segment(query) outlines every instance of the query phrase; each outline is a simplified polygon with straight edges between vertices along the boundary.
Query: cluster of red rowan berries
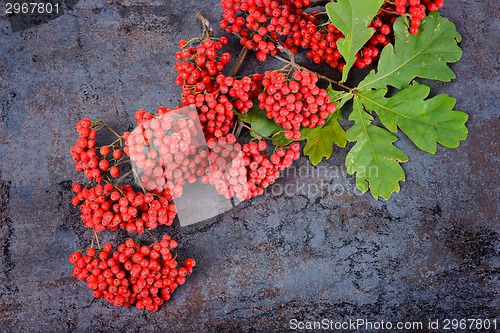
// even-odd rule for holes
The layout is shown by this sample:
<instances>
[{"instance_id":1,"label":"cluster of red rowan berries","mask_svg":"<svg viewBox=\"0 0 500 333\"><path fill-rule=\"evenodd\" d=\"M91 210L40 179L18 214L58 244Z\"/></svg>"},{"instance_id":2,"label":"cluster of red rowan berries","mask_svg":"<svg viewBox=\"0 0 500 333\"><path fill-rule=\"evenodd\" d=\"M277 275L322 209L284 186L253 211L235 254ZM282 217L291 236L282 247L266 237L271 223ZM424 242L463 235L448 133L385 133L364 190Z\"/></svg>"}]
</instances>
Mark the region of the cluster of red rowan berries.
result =
<instances>
[{"instance_id":1,"label":"cluster of red rowan berries","mask_svg":"<svg viewBox=\"0 0 500 333\"><path fill-rule=\"evenodd\" d=\"M152 230L161 225L171 226L176 215L176 206L172 203L173 197L168 187L147 192L135 191L131 185L116 185L120 180L112 181L120 175L118 167L130 152L130 147L123 147L123 143L131 134L127 132L109 145L104 145L99 148L97 142L99 132L105 128L116 134L103 121L93 122L85 117L75 125L79 138L70 151L72 158L75 162L75 169L82 172L91 182L84 186L76 181L72 186L73 193L72 204L80 207L81 219L85 227L92 229L97 233L107 230L125 229L129 233L141 234L148 230ZM103 298L115 306L127 306L134 305L139 309L154 311L170 298L170 294L186 280L186 276L192 272L195 262L192 258L186 260L181 268L171 251L177 247L177 242L164 235L162 240L149 246L141 246L131 239L119 245L113 253L113 246L110 242L96 249L91 247L82 252L74 252L68 259L73 265L73 275L78 279L87 282L87 287L92 290L95 298ZM152 122L153 115L141 110L135 114L139 123Z\"/></svg>"},{"instance_id":2,"label":"cluster of red rowan berries","mask_svg":"<svg viewBox=\"0 0 500 333\"><path fill-rule=\"evenodd\" d=\"M303 127L313 128L323 125L330 114L336 111L336 104L330 103L330 99L325 89L322 89L317 86L318 76L306 70L294 72L290 81L283 72L266 71L263 82L264 91L260 93L258 97L260 109L266 110L267 117L274 120L276 124L282 126L285 130L284 138L298 140L301 138L300 130Z\"/></svg>"},{"instance_id":3,"label":"cluster of red rowan berries","mask_svg":"<svg viewBox=\"0 0 500 333\"><path fill-rule=\"evenodd\" d=\"M221 49L228 41L225 36L218 39L209 38L188 42L182 39L178 44L180 49L175 56L177 62L174 67L179 72L175 83L182 88L181 106L188 106L194 105L198 112L200 122L207 140L214 137L219 138L228 134L234 126L234 109L245 114L253 105L252 99L257 95L262 77L258 74L240 79L236 79L224 75L223 70L232 58L229 53L223 53L219 55ZM199 44L194 46L195 41Z\"/></svg>"},{"instance_id":4,"label":"cluster of red rowan berries","mask_svg":"<svg viewBox=\"0 0 500 333\"><path fill-rule=\"evenodd\" d=\"M93 124L88 118L84 118L76 124L76 129L79 135L77 142L70 149L71 158L75 163L74 167L78 172L83 172L87 179L99 182L103 180L103 175L108 174L114 178L119 177L120 171L117 165L121 162L123 155L122 149L114 143L110 145L106 145L99 147L97 146L96 139L98 132L104 128L105 124L101 122Z\"/></svg>"},{"instance_id":5,"label":"cluster of red rowan berries","mask_svg":"<svg viewBox=\"0 0 500 333\"><path fill-rule=\"evenodd\" d=\"M98 184L93 187L86 188L79 183L74 183L72 187L75 194L72 200L73 205L77 206L80 205L81 217L85 227L94 229L97 232L108 230L126 229L130 233L143 233L147 227L149 229L154 229L159 225L171 225L176 215L176 208L170 200L163 196L158 196L151 193L146 193L134 191L131 185L119 186L115 186L110 183L103 184Z\"/></svg>"},{"instance_id":6,"label":"cluster of red rowan berries","mask_svg":"<svg viewBox=\"0 0 500 333\"><path fill-rule=\"evenodd\" d=\"M108 242L100 249L89 248L84 251L78 251L71 254L68 259L73 266L72 275L79 280L87 282L87 287L92 290L94 298L103 298L111 304L117 307L134 305L139 309L144 309L148 311L157 311L162 304L170 299L172 293L178 286L185 283L187 275L191 274L196 262L191 258L186 259L181 267L172 252L178 245L176 241L171 239L166 233L160 241L155 242L149 246L136 243L131 237L114 249L112 244Z\"/></svg>"},{"instance_id":7,"label":"cluster of red rowan berries","mask_svg":"<svg viewBox=\"0 0 500 333\"><path fill-rule=\"evenodd\" d=\"M270 148L265 140L255 141L241 145L233 134L229 134L227 137L223 137L217 140L211 139L208 143L210 153L209 157L214 162L210 164L209 174L202 182L214 185L218 193L229 199L236 198L241 201L244 201L263 194L265 189L274 183L279 176L281 171L291 166L294 160L297 160L300 156L300 144L297 142L292 143L289 148L277 147L270 155L268 149Z\"/></svg>"},{"instance_id":8,"label":"cluster of red rowan berries","mask_svg":"<svg viewBox=\"0 0 500 333\"><path fill-rule=\"evenodd\" d=\"M198 135L205 130L196 126L196 111L192 108L176 108L169 110L161 107L156 115L147 116L145 121L142 109L136 116L139 120L137 128L126 137L126 150L129 155L139 184L149 191L169 191L174 199L182 196L184 184L198 182L215 186L218 193L229 199L236 197L242 201L264 193L264 189L275 182L281 171L300 156L300 143L294 143L289 151L279 146L270 157L267 152L268 144L263 140L258 143L240 144L232 133L217 138L213 137L208 139ZM325 98L315 90L315 99ZM310 82L310 86L315 86L315 82ZM302 91L309 93L303 86ZM307 110L313 108L308 106ZM324 112L316 110L317 113Z\"/></svg>"},{"instance_id":9,"label":"cluster of red rowan berries","mask_svg":"<svg viewBox=\"0 0 500 333\"><path fill-rule=\"evenodd\" d=\"M337 41L345 36L331 23L324 24L318 18L318 13L315 9L309 13L305 11L309 6L314 7L315 4L308 0L221 0L220 5L223 10L223 16L219 26L228 32L239 35L241 44L247 48L256 52L256 58L264 62L268 55L276 55L279 45L284 46L294 53L298 52L300 48L307 50L306 56L318 64L325 62L342 72L345 62L337 48ZM409 30L412 35L418 33L420 24L429 12L435 11L443 6L443 0L386 0L381 9L369 26L375 30L373 37L356 55L355 67L364 68L370 66L377 60L382 49L386 45L394 41L393 24L396 18L403 15L409 16L410 22Z\"/></svg>"},{"instance_id":10,"label":"cluster of red rowan berries","mask_svg":"<svg viewBox=\"0 0 500 333\"><path fill-rule=\"evenodd\" d=\"M197 148L203 145L204 138L200 127L196 126L197 114L195 110L187 108L188 112L183 112L183 108L177 108L170 110L160 106L157 114L150 119L140 121L136 127L126 138L127 151L135 171L138 183L148 191L162 191L168 188L175 199L182 195L182 185L187 182L193 184L196 180L196 170L198 166L191 156L197 154ZM140 118L140 114L136 114L136 118ZM139 113L146 112L140 109Z\"/></svg>"}]
</instances>

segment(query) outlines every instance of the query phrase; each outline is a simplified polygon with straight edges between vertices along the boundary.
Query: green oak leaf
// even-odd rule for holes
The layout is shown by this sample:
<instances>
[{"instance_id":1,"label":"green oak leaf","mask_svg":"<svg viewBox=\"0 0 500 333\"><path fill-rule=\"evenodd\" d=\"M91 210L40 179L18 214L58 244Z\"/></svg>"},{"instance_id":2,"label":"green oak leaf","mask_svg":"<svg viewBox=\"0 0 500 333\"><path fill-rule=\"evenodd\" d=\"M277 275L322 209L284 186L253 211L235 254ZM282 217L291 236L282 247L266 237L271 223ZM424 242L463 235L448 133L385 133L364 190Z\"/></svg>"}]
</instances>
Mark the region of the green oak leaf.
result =
<instances>
[{"instance_id":1,"label":"green oak leaf","mask_svg":"<svg viewBox=\"0 0 500 333\"><path fill-rule=\"evenodd\" d=\"M465 123L469 116L462 112L452 110L457 100L447 95L441 94L426 100L430 92L430 87L416 83L406 88L389 98L384 98L388 89L379 89L361 93L357 95L366 110L374 110L385 127L395 133L398 127L415 143L417 147L427 152L435 154L438 142L447 148L455 148L459 146L461 141L467 137L468 131Z\"/></svg>"},{"instance_id":2,"label":"green oak leaf","mask_svg":"<svg viewBox=\"0 0 500 333\"><path fill-rule=\"evenodd\" d=\"M348 74L356 59L355 55L366 43L374 33L374 30L368 26L382 6L385 0L339 0L335 2L329 2L325 7L330 21L344 34L345 38L337 40L337 48L346 61L342 76L342 81L345 82L348 76Z\"/></svg>"},{"instance_id":3,"label":"green oak leaf","mask_svg":"<svg viewBox=\"0 0 500 333\"><path fill-rule=\"evenodd\" d=\"M387 200L395 192L399 192L400 189L399 182L405 180L405 175L400 163L408 161L408 156L401 150L392 144L398 139L387 130L372 124L373 118L370 114L364 111L359 96L354 96L353 110L348 119L354 121L354 125L347 131L347 139L351 142L356 142L352 149L347 154L345 163L348 173L352 174L356 173L356 186L363 193L370 189L372 195L376 200L380 196Z\"/></svg>"},{"instance_id":4,"label":"green oak leaf","mask_svg":"<svg viewBox=\"0 0 500 333\"><path fill-rule=\"evenodd\" d=\"M337 111L330 116L322 127L310 128L303 128L301 131L301 140L307 140L303 150L304 155L309 157L311 164L316 165L325 157L326 159L330 158L333 152L333 148L332 147L334 143L340 147L345 148L347 143L346 132L338 122L342 117L341 111L338 108Z\"/></svg>"},{"instance_id":5,"label":"green oak leaf","mask_svg":"<svg viewBox=\"0 0 500 333\"><path fill-rule=\"evenodd\" d=\"M454 72L448 67L448 63L457 62L461 57L463 50L456 44L462 40L453 23L446 19L441 17L438 12L432 12L422 22L417 35L411 35L408 30L408 20L404 17L400 17L394 22L395 45L389 44L382 50L376 73L373 69L359 85L358 90L364 90L382 88L390 85L396 88L401 89L406 86L416 77L444 81L449 81L455 78Z\"/></svg>"},{"instance_id":6,"label":"green oak leaf","mask_svg":"<svg viewBox=\"0 0 500 333\"><path fill-rule=\"evenodd\" d=\"M283 127L278 125L271 119L267 118L265 110L261 110L258 106L258 102L255 101L254 105L247 113L243 114L235 112L239 119L246 123L250 124L250 126L255 132L250 131L250 134L255 137L261 135L265 137L270 137L275 134L281 131L284 131Z\"/></svg>"}]
</instances>

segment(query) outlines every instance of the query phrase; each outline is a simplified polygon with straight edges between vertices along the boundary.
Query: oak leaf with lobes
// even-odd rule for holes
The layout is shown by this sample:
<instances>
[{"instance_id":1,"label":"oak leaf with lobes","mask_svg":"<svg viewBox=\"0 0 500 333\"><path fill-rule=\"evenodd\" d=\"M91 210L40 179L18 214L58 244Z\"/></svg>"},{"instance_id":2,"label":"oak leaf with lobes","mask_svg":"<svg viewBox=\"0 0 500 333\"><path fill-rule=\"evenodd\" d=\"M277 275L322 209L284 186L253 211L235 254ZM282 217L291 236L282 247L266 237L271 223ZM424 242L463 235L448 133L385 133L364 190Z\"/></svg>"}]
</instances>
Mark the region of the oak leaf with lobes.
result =
<instances>
[{"instance_id":1,"label":"oak leaf with lobes","mask_svg":"<svg viewBox=\"0 0 500 333\"><path fill-rule=\"evenodd\" d=\"M324 126L313 129L306 128L301 131L302 135L302 139L306 139L306 143L304 146L303 151L304 155L309 157L311 164L316 165L324 158L329 159L333 152L333 143L344 149L347 143L346 134L343 128L337 121L342 118L341 110L337 110L327 121Z\"/></svg>"},{"instance_id":2,"label":"oak leaf with lobes","mask_svg":"<svg viewBox=\"0 0 500 333\"><path fill-rule=\"evenodd\" d=\"M403 17L398 18L394 23L395 45L389 44L382 51L376 73L373 69L358 86L358 90L365 90L383 88L390 86L401 89L408 85L415 77L444 81L449 81L455 78L454 73L447 64L456 62L461 58L462 50L456 43L461 41L461 36L457 31L455 25L445 18L440 17L439 13L433 12L423 20L418 34L413 35L408 32L407 19Z\"/></svg>"},{"instance_id":3,"label":"oak leaf with lobes","mask_svg":"<svg viewBox=\"0 0 500 333\"><path fill-rule=\"evenodd\" d=\"M359 98L366 109L375 111L386 128L393 132L400 128L415 144L419 148L427 152L435 154L438 142L447 148L455 148L459 146L461 141L467 137L468 131L465 125L468 118L467 114L453 110L456 100L447 95L441 94L426 100L430 92L430 88L425 85L416 83L401 91L389 98L384 97L387 91L386 89L374 90L358 94Z\"/></svg>"},{"instance_id":4,"label":"oak leaf with lobes","mask_svg":"<svg viewBox=\"0 0 500 333\"><path fill-rule=\"evenodd\" d=\"M356 185L360 191L365 192L369 189L373 197L376 199L380 196L385 199L389 199L393 192L399 192L400 189L399 182L405 180L405 175L400 163L408 162L408 156L401 150L392 144L398 139L388 131L378 126L371 124L374 119L372 115L364 111L359 97L355 96L353 104L353 110L348 119L355 123L347 132L347 139L351 142L357 142L349 152L346 157L345 165L349 174L356 173Z\"/></svg>"}]
</instances>

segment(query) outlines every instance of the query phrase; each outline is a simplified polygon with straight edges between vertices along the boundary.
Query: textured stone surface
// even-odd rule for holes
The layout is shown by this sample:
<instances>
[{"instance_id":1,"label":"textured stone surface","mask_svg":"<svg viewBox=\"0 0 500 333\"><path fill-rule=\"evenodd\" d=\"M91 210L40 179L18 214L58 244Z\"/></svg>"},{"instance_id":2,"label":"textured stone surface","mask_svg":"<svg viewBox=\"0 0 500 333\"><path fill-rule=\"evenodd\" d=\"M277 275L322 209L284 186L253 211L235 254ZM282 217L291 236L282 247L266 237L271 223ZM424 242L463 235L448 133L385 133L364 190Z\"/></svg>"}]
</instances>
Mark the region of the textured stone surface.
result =
<instances>
[{"instance_id":1,"label":"textured stone surface","mask_svg":"<svg viewBox=\"0 0 500 333\"><path fill-rule=\"evenodd\" d=\"M439 149L435 156L421 152L403 137L398 143L411 158L404 167L408 177L400 192L387 202L354 194L354 177L346 177L343 165L345 151L334 149L334 158L321 164L326 173L303 172L280 179L272 191L213 219L185 228L175 227L168 231L180 241L180 256L192 255L200 265L189 281L175 292L173 299L157 313L143 313L133 309L117 309L101 301L93 301L89 290L70 276L69 253L88 244L92 234L82 228L76 211L70 205L70 185L75 175L67 151L75 139L74 124L83 116L104 120L121 131L129 129L136 109L154 110L160 105L174 106L181 92L174 84L173 56L178 39L199 35L200 27L194 16L200 10L214 23L220 14L217 1L82 1L71 11L53 21L22 32L13 33L5 16L0 19L0 258L0 332L114 332L287 331L290 320L344 320L362 318L387 321L456 318L491 318L499 316L498 151L499 117L498 109L499 63L498 53L499 7L496 0L448 2L442 13L453 21L463 36L464 59L453 66L458 78L450 84L433 84L433 93L448 93L457 98L457 109L468 112L470 137L456 150ZM298 191L295 196L281 193L284 186ZM263 67L250 60L244 70ZM306 184L310 194L301 193L301 184ZM296 166L308 165L302 158Z\"/></svg>"}]
</instances>

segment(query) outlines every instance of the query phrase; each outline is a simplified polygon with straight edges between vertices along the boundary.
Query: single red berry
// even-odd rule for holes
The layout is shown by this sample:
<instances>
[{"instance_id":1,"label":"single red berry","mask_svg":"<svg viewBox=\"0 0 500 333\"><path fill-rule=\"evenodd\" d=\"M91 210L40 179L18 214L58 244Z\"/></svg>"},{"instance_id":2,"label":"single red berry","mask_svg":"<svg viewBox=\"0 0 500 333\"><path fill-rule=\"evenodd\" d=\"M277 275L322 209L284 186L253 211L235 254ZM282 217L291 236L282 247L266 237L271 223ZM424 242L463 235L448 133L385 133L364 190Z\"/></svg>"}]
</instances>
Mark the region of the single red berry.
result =
<instances>
[{"instance_id":1,"label":"single red berry","mask_svg":"<svg viewBox=\"0 0 500 333\"><path fill-rule=\"evenodd\" d=\"M111 177L115 178L119 177L120 173L119 169L117 168L119 167L113 166L109 169L109 172L111 176Z\"/></svg>"}]
</instances>

